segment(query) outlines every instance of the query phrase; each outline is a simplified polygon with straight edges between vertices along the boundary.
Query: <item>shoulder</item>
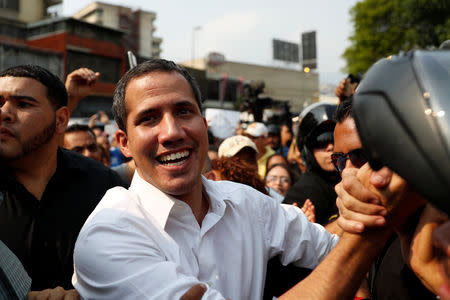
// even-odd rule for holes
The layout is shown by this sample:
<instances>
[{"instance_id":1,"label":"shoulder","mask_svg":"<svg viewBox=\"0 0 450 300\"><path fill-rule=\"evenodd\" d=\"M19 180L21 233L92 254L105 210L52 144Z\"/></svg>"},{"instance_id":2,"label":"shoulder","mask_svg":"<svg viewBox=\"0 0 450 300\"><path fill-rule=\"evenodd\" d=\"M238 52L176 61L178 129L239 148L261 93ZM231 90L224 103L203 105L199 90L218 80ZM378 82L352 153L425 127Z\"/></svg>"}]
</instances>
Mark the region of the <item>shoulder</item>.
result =
<instances>
[{"instance_id":1,"label":"shoulder","mask_svg":"<svg viewBox=\"0 0 450 300\"><path fill-rule=\"evenodd\" d=\"M221 181L214 181L205 179L203 182L209 195L215 198L221 198L232 203L238 204L242 204L247 201L251 201L256 198L262 201L266 199L272 199L271 197L262 193L255 189L250 186L243 184L225 180Z\"/></svg>"},{"instance_id":2,"label":"shoulder","mask_svg":"<svg viewBox=\"0 0 450 300\"><path fill-rule=\"evenodd\" d=\"M117 186L107 190L105 194L100 201L87 220L84 227L89 227L96 223L111 223L111 225L119 225L121 219L125 219L130 216L141 217L140 213L136 213L138 205L138 198L137 194L121 186Z\"/></svg>"},{"instance_id":3,"label":"shoulder","mask_svg":"<svg viewBox=\"0 0 450 300\"><path fill-rule=\"evenodd\" d=\"M73 172L77 172L83 173L83 177L90 181L93 180L96 184L101 186L104 185L109 187L120 186L126 186L117 173L109 168L98 162L90 158L85 157L77 153L61 148L60 151L60 158L58 162L60 162L63 164L64 170L72 170Z\"/></svg>"},{"instance_id":4,"label":"shoulder","mask_svg":"<svg viewBox=\"0 0 450 300\"><path fill-rule=\"evenodd\" d=\"M324 192L324 189L329 187L326 185L321 177L311 172L308 172L301 175L297 182L291 187L286 196L285 202L290 203L296 202L299 203L305 200L309 197L311 197L317 194L321 196Z\"/></svg>"},{"instance_id":5,"label":"shoulder","mask_svg":"<svg viewBox=\"0 0 450 300\"><path fill-rule=\"evenodd\" d=\"M265 219L271 214L281 207L278 201L271 197L247 185L242 184L229 181L213 181L207 180L206 185L207 192L212 201L217 201L224 202L230 213L239 217L243 221L242 217L249 222L256 222L263 224Z\"/></svg>"}]
</instances>

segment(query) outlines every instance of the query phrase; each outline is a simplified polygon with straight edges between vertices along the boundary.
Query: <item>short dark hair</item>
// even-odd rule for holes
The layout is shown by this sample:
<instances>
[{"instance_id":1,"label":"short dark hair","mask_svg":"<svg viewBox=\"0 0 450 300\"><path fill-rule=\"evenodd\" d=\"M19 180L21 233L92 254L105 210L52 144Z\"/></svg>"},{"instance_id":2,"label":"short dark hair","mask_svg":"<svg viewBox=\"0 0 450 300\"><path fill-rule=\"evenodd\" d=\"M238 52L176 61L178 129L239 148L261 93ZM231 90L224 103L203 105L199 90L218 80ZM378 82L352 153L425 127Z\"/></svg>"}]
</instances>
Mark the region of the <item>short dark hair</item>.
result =
<instances>
[{"instance_id":1,"label":"short dark hair","mask_svg":"<svg viewBox=\"0 0 450 300\"><path fill-rule=\"evenodd\" d=\"M176 72L182 75L187 81L191 87L197 103L201 112L202 108L202 102L200 90L197 82L196 81L185 68L171 61L157 58L152 58L127 71L118 83L114 92L112 110L115 121L120 129L126 132L126 123L127 113L125 103L125 94L127 86L132 79L157 71L168 72Z\"/></svg>"},{"instance_id":2,"label":"short dark hair","mask_svg":"<svg viewBox=\"0 0 450 300\"><path fill-rule=\"evenodd\" d=\"M93 136L94 140L96 140L96 136L92 129L87 125L81 124L73 124L69 126L68 126L65 132L65 133L82 132L87 132L91 134Z\"/></svg>"},{"instance_id":3,"label":"short dark hair","mask_svg":"<svg viewBox=\"0 0 450 300\"><path fill-rule=\"evenodd\" d=\"M47 96L54 109L56 110L64 106L67 106L68 99L68 95L65 87L62 81L55 75L46 69L37 65L21 65L12 67L0 72L0 77L25 77L34 79L38 81L44 85L47 89Z\"/></svg>"},{"instance_id":4,"label":"short dark hair","mask_svg":"<svg viewBox=\"0 0 450 300\"><path fill-rule=\"evenodd\" d=\"M353 99L354 98L350 97L340 103L337 108L333 116L336 123L341 123L345 121L345 120L349 118L353 118Z\"/></svg>"}]
</instances>

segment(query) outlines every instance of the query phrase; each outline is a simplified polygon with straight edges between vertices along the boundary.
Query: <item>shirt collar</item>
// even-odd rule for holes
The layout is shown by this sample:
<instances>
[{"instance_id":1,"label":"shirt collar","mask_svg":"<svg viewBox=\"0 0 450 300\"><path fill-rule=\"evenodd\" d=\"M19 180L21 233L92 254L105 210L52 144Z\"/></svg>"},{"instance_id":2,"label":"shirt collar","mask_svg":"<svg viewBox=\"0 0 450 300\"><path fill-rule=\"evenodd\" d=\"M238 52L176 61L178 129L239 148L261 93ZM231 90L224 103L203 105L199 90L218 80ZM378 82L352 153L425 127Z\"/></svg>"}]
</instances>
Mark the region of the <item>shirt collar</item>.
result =
<instances>
[{"instance_id":1,"label":"shirt collar","mask_svg":"<svg viewBox=\"0 0 450 300\"><path fill-rule=\"evenodd\" d=\"M140 203L149 214L154 217L159 225L164 228L167 221L169 215L174 205L177 200L173 197L161 191L150 183L143 179L140 175L136 170L129 188L129 190L134 191L139 197Z\"/></svg>"},{"instance_id":2,"label":"shirt collar","mask_svg":"<svg viewBox=\"0 0 450 300\"><path fill-rule=\"evenodd\" d=\"M165 227L168 217L176 202L181 201L163 192L142 178L139 173L135 171L129 190L134 191L139 197L140 204L151 216L155 218L158 224L163 228ZM216 183L206 179L202 175L202 184L209 197L210 203L209 213L215 214L221 217L225 213L226 199L229 198L227 194L216 190L214 185Z\"/></svg>"}]
</instances>

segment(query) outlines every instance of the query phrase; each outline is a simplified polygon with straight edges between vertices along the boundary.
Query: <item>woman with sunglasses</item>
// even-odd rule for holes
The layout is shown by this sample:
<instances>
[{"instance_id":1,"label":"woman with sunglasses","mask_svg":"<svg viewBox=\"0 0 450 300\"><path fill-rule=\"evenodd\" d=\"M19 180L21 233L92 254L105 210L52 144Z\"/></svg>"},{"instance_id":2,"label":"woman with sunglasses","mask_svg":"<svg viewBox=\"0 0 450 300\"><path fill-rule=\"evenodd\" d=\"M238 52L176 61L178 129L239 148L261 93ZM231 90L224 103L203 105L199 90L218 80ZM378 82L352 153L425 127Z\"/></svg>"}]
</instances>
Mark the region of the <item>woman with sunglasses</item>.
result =
<instances>
[{"instance_id":1,"label":"woman with sunglasses","mask_svg":"<svg viewBox=\"0 0 450 300\"><path fill-rule=\"evenodd\" d=\"M331 159L334 147L334 140L333 133L335 125L333 118L334 111L336 110L336 105L328 104L321 104L313 108L308 112L300 123L299 134L297 141L298 148L301 149L302 158L306 166L306 171L300 177L296 183L291 187L286 196L284 203L294 204L295 202L301 208L306 200L310 199L315 208L316 216L316 222L323 225L327 224L337 216L338 212L335 202L336 200L336 194L333 188L340 178L333 165Z\"/></svg>"}]
</instances>

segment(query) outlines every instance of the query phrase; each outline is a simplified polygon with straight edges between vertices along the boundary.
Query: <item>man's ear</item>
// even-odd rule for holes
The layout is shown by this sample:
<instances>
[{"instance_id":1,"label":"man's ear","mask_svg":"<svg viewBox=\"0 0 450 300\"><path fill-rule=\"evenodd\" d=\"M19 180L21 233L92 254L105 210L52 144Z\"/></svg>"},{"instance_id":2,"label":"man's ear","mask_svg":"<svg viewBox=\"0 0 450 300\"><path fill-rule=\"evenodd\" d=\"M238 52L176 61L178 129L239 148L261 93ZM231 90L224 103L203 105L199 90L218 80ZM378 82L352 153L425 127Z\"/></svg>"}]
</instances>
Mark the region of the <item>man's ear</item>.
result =
<instances>
[{"instance_id":1,"label":"man's ear","mask_svg":"<svg viewBox=\"0 0 450 300\"><path fill-rule=\"evenodd\" d=\"M128 146L128 140L126 132L120 129L119 128L116 132L116 139L120 148L120 150L124 156L128 157L132 157L131 151L130 150Z\"/></svg>"},{"instance_id":2,"label":"man's ear","mask_svg":"<svg viewBox=\"0 0 450 300\"><path fill-rule=\"evenodd\" d=\"M58 134L62 134L65 132L69 121L70 115L68 108L65 105L57 110L56 111L56 131Z\"/></svg>"},{"instance_id":3,"label":"man's ear","mask_svg":"<svg viewBox=\"0 0 450 300\"><path fill-rule=\"evenodd\" d=\"M208 125L207 121L205 117L203 117L203 121L205 125L206 129L208 129Z\"/></svg>"}]
</instances>

